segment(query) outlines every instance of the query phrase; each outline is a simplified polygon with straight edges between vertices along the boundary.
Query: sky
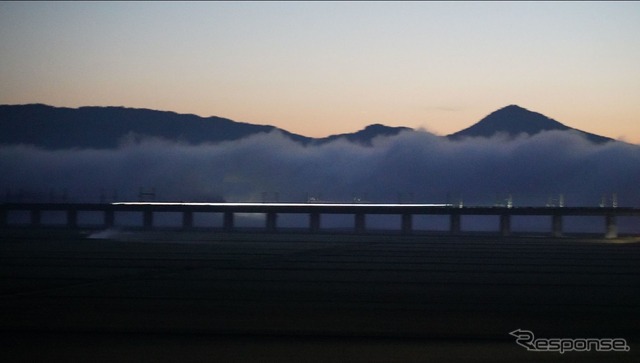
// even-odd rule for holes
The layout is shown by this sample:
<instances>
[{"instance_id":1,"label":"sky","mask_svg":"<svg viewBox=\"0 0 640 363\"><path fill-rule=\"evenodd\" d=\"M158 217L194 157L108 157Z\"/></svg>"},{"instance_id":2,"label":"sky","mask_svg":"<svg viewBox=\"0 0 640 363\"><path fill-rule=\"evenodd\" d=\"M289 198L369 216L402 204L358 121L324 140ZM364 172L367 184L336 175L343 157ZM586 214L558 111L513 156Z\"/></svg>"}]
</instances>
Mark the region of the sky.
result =
<instances>
[{"instance_id":1,"label":"sky","mask_svg":"<svg viewBox=\"0 0 640 363\"><path fill-rule=\"evenodd\" d=\"M375 123L424 129L442 136L470 126L489 113L514 103L582 130L639 144L640 136L640 2L391 2L0 2L0 104L43 103L56 106L75 107L94 105L146 108L221 117L257 124L270 124L298 134L315 137L355 131Z\"/></svg>"}]
</instances>

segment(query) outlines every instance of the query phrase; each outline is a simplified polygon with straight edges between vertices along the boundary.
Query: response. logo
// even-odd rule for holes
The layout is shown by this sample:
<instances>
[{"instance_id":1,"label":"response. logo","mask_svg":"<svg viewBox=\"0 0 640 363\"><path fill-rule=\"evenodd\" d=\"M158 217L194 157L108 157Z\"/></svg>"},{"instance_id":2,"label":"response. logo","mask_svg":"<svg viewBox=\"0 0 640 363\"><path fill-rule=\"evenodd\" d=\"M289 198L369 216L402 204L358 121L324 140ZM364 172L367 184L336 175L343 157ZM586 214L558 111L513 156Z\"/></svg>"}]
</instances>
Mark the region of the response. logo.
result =
<instances>
[{"instance_id":1,"label":"response. logo","mask_svg":"<svg viewBox=\"0 0 640 363\"><path fill-rule=\"evenodd\" d=\"M518 329L508 333L516 338L516 343L529 351L544 352L558 352L562 354L571 351L584 352L588 351L607 352L613 351L620 352L627 352L631 350L625 339L619 338L535 338L532 331Z\"/></svg>"}]
</instances>

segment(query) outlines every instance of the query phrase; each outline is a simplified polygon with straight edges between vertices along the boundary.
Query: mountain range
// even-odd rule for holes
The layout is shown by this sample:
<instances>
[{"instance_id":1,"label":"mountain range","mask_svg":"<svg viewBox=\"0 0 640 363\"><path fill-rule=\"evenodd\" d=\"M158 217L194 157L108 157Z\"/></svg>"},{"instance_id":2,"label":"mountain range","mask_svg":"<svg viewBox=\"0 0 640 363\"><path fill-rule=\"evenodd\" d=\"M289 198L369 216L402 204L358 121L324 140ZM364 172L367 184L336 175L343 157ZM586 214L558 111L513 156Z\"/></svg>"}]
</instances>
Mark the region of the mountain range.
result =
<instances>
[{"instance_id":1,"label":"mountain range","mask_svg":"<svg viewBox=\"0 0 640 363\"><path fill-rule=\"evenodd\" d=\"M76 109L57 107L40 104L29 104L25 105L0 105L0 145L26 144L48 149L92 148L101 149L116 147L126 140L153 137L190 144L213 143L236 140L252 135L271 132L277 130L294 141L307 145L319 145L339 139L345 139L350 142L370 146L373 139L379 136L390 136L413 129L405 127L391 127L378 124L371 125L357 132L333 135L322 138L312 138L292 133L274 126L250 124L214 116L204 118L193 114L179 114L174 112L118 107L81 107ZM491 137L498 134L514 137L522 134L533 135L543 131L555 130L579 133L594 143L603 143L615 140L569 127L557 121L540 114L515 105L510 105L492 113L468 128L446 136L453 141L471 137Z\"/></svg>"}]
</instances>

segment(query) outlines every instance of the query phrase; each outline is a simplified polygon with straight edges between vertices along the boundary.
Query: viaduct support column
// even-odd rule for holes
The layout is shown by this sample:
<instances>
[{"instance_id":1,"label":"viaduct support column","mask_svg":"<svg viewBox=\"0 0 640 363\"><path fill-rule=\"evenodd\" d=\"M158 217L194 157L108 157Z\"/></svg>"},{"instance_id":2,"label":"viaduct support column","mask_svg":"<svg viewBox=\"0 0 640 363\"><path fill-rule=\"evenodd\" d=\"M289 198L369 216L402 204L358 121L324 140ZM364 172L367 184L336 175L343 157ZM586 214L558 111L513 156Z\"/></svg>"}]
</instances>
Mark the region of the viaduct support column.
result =
<instances>
[{"instance_id":1,"label":"viaduct support column","mask_svg":"<svg viewBox=\"0 0 640 363\"><path fill-rule=\"evenodd\" d=\"M552 237L561 237L562 235L562 215L558 214L554 214L553 216L552 214Z\"/></svg>"},{"instance_id":2,"label":"viaduct support column","mask_svg":"<svg viewBox=\"0 0 640 363\"><path fill-rule=\"evenodd\" d=\"M269 232L276 232L277 230L277 213L273 212L268 212L266 215L266 230Z\"/></svg>"},{"instance_id":3,"label":"viaduct support column","mask_svg":"<svg viewBox=\"0 0 640 363\"><path fill-rule=\"evenodd\" d=\"M362 213L359 213L355 214L355 232L358 233L364 233L366 229L366 215Z\"/></svg>"},{"instance_id":4,"label":"viaduct support column","mask_svg":"<svg viewBox=\"0 0 640 363\"><path fill-rule=\"evenodd\" d=\"M223 223L223 228L224 230L229 232L233 230L234 228L234 214L235 213L227 211L229 212L224 212Z\"/></svg>"},{"instance_id":5,"label":"viaduct support column","mask_svg":"<svg viewBox=\"0 0 640 363\"><path fill-rule=\"evenodd\" d=\"M461 230L461 215L457 213L452 213L450 216L450 233L454 235L460 234Z\"/></svg>"},{"instance_id":6,"label":"viaduct support column","mask_svg":"<svg viewBox=\"0 0 640 363\"><path fill-rule=\"evenodd\" d=\"M106 209L104 212L104 224L106 228L110 228L114 227L115 223L115 215L114 210L110 209Z\"/></svg>"},{"instance_id":7,"label":"viaduct support column","mask_svg":"<svg viewBox=\"0 0 640 363\"><path fill-rule=\"evenodd\" d=\"M605 228L606 226L605 238L609 239L618 237L618 233L616 221L616 217L613 215L606 215L605 218Z\"/></svg>"},{"instance_id":8,"label":"viaduct support column","mask_svg":"<svg viewBox=\"0 0 640 363\"><path fill-rule=\"evenodd\" d=\"M193 227L193 212L191 211L184 211L182 217L182 228L185 229L189 229Z\"/></svg>"},{"instance_id":9,"label":"viaduct support column","mask_svg":"<svg viewBox=\"0 0 640 363\"><path fill-rule=\"evenodd\" d=\"M70 228L76 228L78 224L77 223L77 216L78 212L76 209L72 208L72 209L67 210L67 227Z\"/></svg>"},{"instance_id":10,"label":"viaduct support column","mask_svg":"<svg viewBox=\"0 0 640 363\"><path fill-rule=\"evenodd\" d=\"M319 232L320 228L320 214L316 212L314 212L309 214L309 228L312 233L316 233Z\"/></svg>"},{"instance_id":11,"label":"viaduct support column","mask_svg":"<svg viewBox=\"0 0 640 363\"><path fill-rule=\"evenodd\" d=\"M153 228L153 211L150 209L143 211L143 228L145 229L149 229Z\"/></svg>"},{"instance_id":12,"label":"viaduct support column","mask_svg":"<svg viewBox=\"0 0 640 363\"><path fill-rule=\"evenodd\" d=\"M402 225L401 230L402 228L402 234L408 235L412 234L412 214L408 213L404 213L403 215L402 213L402 222L401 220Z\"/></svg>"},{"instance_id":13,"label":"viaduct support column","mask_svg":"<svg viewBox=\"0 0 640 363\"><path fill-rule=\"evenodd\" d=\"M32 209L30 213L30 222L32 226L39 226L41 222L41 211L38 209Z\"/></svg>"},{"instance_id":14,"label":"viaduct support column","mask_svg":"<svg viewBox=\"0 0 640 363\"><path fill-rule=\"evenodd\" d=\"M0 228L6 227L8 224L8 214L6 209L0 209Z\"/></svg>"},{"instance_id":15,"label":"viaduct support column","mask_svg":"<svg viewBox=\"0 0 640 363\"><path fill-rule=\"evenodd\" d=\"M500 231L502 236L505 237L510 235L511 233L511 225L510 221L511 221L510 217L512 217L508 214L503 214L501 215L500 216Z\"/></svg>"}]
</instances>

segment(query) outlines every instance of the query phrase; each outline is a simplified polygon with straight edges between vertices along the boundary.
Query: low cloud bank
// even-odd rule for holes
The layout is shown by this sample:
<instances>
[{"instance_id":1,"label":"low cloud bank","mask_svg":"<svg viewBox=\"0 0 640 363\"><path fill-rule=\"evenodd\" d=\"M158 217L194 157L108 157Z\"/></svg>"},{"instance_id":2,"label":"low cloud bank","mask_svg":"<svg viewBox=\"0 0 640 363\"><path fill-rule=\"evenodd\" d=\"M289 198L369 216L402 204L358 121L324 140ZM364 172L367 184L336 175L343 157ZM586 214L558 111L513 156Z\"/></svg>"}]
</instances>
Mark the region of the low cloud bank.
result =
<instances>
[{"instance_id":1,"label":"low cloud bank","mask_svg":"<svg viewBox=\"0 0 640 363\"><path fill-rule=\"evenodd\" d=\"M237 141L217 144L187 145L152 139L126 143L115 149L100 150L86 149L49 151L29 146L0 146L0 186L5 193L5 200L93 202L119 200L138 200L141 192L155 191L155 200L176 201L208 201L222 198L227 201L305 201L310 198L332 201L364 200L374 202L458 202L461 197L465 205L491 205L504 202L511 195L515 206L555 203L562 193L566 206L597 206L605 194L610 205L613 192L617 195L618 205L640 207L640 147L619 142L595 145L574 134L556 131L510 140L500 138L451 141L419 130L376 139L371 148L339 140L319 146L301 146L277 132L257 135Z\"/></svg>"}]
</instances>

